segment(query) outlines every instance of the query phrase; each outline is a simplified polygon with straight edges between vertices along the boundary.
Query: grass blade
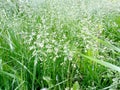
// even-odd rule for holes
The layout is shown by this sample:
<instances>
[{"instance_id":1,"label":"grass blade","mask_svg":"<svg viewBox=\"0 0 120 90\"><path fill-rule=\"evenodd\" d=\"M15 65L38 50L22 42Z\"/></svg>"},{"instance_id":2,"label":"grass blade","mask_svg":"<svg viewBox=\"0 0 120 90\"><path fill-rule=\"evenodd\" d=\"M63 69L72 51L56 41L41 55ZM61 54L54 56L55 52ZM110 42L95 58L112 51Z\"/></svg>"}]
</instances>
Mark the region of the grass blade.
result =
<instances>
[{"instance_id":1,"label":"grass blade","mask_svg":"<svg viewBox=\"0 0 120 90\"><path fill-rule=\"evenodd\" d=\"M95 59L91 57L81 54L81 56L82 56L90 60L102 65L113 70L120 72L120 67L119 67L108 62L106 62L102 60Z\"/></svg>"}]
</instances>

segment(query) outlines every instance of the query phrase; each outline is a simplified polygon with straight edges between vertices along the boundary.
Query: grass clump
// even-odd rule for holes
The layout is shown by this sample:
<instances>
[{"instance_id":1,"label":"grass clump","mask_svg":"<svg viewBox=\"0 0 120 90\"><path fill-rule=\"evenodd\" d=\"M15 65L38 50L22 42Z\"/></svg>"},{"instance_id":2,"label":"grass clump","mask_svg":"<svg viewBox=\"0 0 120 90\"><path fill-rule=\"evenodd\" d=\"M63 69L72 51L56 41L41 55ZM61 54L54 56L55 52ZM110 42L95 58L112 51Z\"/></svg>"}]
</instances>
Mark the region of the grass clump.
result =
<instances>
[{"instance_id":1,"label":"grass clump","mask_svg":"<svg viewBox=\"0 0 120 90\"><path fill-rule=\"evenodd\" d=\"M119 84L119 76L120 70L119 66L120 54L120 40L119 33L120 26L119 17L120 9L119 11L120 2L116 0L113 1L109 0L91 0L93 1L87 0L39 0L26 1L20 0L21 1L11 0L1 0L0 3L0 49L0 90L40 90L44 89L53 90L86 90L95 90L120 89Z\"/></svg>"}]
</instances>

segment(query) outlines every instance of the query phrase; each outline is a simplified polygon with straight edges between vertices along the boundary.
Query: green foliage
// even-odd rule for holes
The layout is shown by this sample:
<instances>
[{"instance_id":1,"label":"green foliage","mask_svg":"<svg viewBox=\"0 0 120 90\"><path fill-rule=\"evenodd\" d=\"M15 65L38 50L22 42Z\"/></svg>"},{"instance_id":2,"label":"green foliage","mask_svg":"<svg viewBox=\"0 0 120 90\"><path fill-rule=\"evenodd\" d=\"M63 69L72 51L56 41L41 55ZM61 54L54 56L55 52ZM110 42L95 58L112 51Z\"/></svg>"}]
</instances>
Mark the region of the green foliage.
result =
<instances>
[{"instance_id":1,"label":"green foliage","mask_svg":"<svg viewBox=\"0 0 120 90\"><path fill-rule=\"evenodd\" d=\"M73 85L73 90L80 90L80 87L78 82L75 82Z\"/></svg>"},{"instance_id":2,"label":"green foliage","mask_svg":"<svg viewBox=\"0 0 120 90\"><path fill-rule=\"evenodd\" d=\"M80 90L97 90L101 89L104 90L111 89L120 90L119 84L120 85L119 81L120 79L119 74L120 70L119 66L120 58L120 15L119 16L120 10L120 0L0 0L0 90L47 90Z\"/></svg>"}]
</instances>

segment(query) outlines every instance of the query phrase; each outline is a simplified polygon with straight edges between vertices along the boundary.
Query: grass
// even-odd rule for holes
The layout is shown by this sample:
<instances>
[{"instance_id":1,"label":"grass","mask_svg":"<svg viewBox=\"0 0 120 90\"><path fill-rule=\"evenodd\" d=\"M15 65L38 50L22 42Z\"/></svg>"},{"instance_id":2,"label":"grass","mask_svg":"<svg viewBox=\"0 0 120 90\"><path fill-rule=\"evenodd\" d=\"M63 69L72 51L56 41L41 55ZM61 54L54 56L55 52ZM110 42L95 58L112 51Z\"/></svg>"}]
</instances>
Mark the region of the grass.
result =
<instances>
[{"instance_id":1,"label":"grass","mask_svg":"<svg viewBox=\"0 0 120 90\"><path fill-rule=\"evenodd\" d=\"M82 0L41 0L21 1L11 0L1 0L0 3L0 90L40 90L44 89L53 90L109 90L120 90L120 66L120 29L120 1L118 0Z\"/></svg>"}]
</instances>

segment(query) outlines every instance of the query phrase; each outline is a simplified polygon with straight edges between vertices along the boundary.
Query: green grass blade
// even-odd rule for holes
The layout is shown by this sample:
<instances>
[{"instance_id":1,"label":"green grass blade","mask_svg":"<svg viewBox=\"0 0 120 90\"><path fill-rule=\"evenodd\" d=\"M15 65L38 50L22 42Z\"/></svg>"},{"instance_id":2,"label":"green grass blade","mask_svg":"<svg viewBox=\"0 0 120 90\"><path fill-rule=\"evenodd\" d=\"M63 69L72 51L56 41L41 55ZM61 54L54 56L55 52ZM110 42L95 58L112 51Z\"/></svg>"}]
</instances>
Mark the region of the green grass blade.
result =
<instances>
[{"instance_id":1,"label":"green grass blade","mask_svg":"<svg viewBox=\"0 0 120 90\"><path fill-rule=\"evenodd\" d=\"M119 48L114 45L113 45L106 41L100 40L102 39L97 39L99 42L103 44L116 51L120 52L120 48Z\"/></svg>"},{"instance_id":2,"label":"green grass blade","mask_svg":"<svg viewBox=\"0 0 120 90\"><path fill-rule=\"evenodd\" d=\"M120 67L119 67L108 62L102 61L104 60L100 60L87 56L82 54L80 55L90 60L100 64L110 69L120 72Z\"/></svg>"},{"instance_id":3,"label":"green grass blade","mask_svg":"<svg viewBox=\"0 0 120 90\"><path fill-rule=\"evenodd\" d=\"M12 78L17 78L16 75L9 73L5 71L3 71L1 69L0 73L8 76Z\"/></svg>"},{"instance_id":4,"label":"green grass blade","mask_svg":"<svg viewBox=\"0 0 120 90\"><path fill-rule=\"evenodd\" d=\"M26 82L24 81L13 90L19 90L19 88Z\"/></svg>"},{"instance_id":5,"label":"green grass blade","mask_svg":"<svg viewBox=\"0 0 120 90\"><path fill-rule=\"evenodd\" d=\"M36 72L37 60L38 60L37 55L34 61L33 74L32 86L32 90L34 90L34 86L36 74Z\"/></svg>"}]
</instances>

